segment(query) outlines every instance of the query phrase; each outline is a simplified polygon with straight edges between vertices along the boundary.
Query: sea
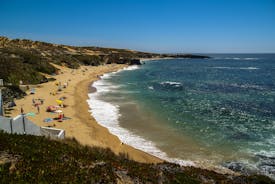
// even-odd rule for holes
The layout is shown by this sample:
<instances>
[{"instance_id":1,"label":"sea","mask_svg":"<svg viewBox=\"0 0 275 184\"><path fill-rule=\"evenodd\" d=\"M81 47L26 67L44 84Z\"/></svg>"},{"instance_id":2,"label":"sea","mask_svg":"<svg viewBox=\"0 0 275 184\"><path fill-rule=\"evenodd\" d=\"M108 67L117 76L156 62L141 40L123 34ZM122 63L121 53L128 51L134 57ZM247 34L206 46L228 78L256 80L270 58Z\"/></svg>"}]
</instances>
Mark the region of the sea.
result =
<instances>
[{"instance_id":1,"label":"sea","mask_svg":"<svg viewBox=\"0 0 275 184\"><path fill-rule=\"evenodd\" d=\"M245 174L263 174L275 179L275 54L209 54L210 59L165 59L146 61L140 66L131 66L119 71L103 75L100 80L94 82L92 86L96 88L96 92L90 93L88 103L91 109L91 113L101 125L108 128L111 133L119 137L121 141L134 147L171 162L177 163L181 165L225 168Z\"/></svg>"}]
</instances>

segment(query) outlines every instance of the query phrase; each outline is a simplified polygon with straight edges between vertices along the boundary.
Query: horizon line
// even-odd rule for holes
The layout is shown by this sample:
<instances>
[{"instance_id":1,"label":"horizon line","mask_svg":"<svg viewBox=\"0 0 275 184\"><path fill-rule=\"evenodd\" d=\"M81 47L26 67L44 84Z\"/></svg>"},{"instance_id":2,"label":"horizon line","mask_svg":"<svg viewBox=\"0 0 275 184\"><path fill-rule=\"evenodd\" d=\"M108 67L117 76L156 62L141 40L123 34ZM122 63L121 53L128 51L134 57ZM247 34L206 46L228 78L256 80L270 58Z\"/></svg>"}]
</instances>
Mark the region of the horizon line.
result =
<instances>
[{"instance_id":1,"label":"horizon line","mask_svg":"<svg viewBox=\"0 0 275 184\"><path fill-rule=\"evenodd\" d=\"M52 44L68 46L77 47L96 47L103 48L116 49L131 50L135 51L151 53L160 54L275 54L275 50L274 52L170 52L151 51L144 50L140 49L140 50L130 48L112 47L105 46L87 45L79 45L59 43L55 43L50 41L38 40L31 39L29 38L25 38L19 37L13 38L9 36L4 35L0 35L0 37L6 37L6 38L14 40L15 39L26 40L30 40L35 42L35 41L39 42L43 42Z\"/></svg>"}]
</instances>

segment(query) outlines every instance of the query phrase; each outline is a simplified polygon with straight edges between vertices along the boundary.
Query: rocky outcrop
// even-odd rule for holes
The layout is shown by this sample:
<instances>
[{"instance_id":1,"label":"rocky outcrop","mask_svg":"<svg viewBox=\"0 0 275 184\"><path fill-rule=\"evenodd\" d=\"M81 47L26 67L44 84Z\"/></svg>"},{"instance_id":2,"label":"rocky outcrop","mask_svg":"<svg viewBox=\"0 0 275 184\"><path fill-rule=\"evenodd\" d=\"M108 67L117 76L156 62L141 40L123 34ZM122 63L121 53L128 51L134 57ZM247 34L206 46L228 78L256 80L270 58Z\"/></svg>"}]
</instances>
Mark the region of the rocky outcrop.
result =
<instances>
[{"instance_id":1,"label":"rocky outcrop","mask_svg":"<svg viewBox=\"0 0 275 184\"><path fill-rule=\"evenodd\" d=\"M14 85L18 85L20 80L25 84L38 84L48 80L40 73L45 73L50 75L56 73L56 68L50 64L53 63L59 65L64 65L71 68L77 68L81 65L88 65L97 66L97 65L114 63L121 64L141 64L136 58L147 57L153 57L159 54L141 52L123 49L92 47L78 47L54 44L42 42L23 39L11 39L4 37L0 37L0 77L5 81Z\"/></svg>"},{"instance_id":2,"label":"rocky outcrop","mask_svg":"<svg viewBox=\"0 0 275 184\"><path fill-rule=\"evenodd\" d=\"M191 58L202 59L209 58L208 56L185 54L161 54L142 52L124 49L123 49L92 47L79 47L54 44L43 42L24 39L11 39L4 37L0 37L0 78L3 78L7 82L11 83L14 85L18 85L20 80L25 84L37 84L46 81L45 77L40 73L45 73L50 75L56 72L57 69L50 64L53 63L59 65L63 65L72 68L77 68L81 65L90 65L95 66L103 64L117 63L118 64L141 65L139 58L163 58L167 57L174 58Z\"/></svg>"},{"instance_id":3,"label":"rocky outcrop","mask_svg":"<svg viewBox=\"0 0 275 184\"><path fill-rule=\"evenodd\" d=\"M141 65L141 63L140 59L134 59L130 60L130 65Z\"/></svg>"},{"instance_id":4,"label":"rocky outcrop","mask_svg":"<svg viewBox=\"0 0 275 184\"><path fill-rule=\"evenodd\" d=\"M208 59L211 57L202 55L187 54L162 54L162 57L178 58L183 58L198 59Z\"/></svg>"}]
</instances>

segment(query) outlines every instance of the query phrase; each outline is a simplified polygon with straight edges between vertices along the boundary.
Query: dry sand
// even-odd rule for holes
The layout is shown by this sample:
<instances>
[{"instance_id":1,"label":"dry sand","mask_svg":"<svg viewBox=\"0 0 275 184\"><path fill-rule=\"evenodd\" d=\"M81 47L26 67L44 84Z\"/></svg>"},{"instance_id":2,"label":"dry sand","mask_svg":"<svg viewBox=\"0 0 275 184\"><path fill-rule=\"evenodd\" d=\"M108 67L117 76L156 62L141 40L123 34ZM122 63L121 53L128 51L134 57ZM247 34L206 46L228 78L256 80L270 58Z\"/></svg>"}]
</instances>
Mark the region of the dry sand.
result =
<instances>
[{"instance_id":1,"label":"dry sand","mask_svg":"<svg viewBox=\"0 0 275 184\"><path fill-rule=\"evenodd\" d=\"M121 69L127 65L117 65L106 65L94 67L92 66L83 66L79 69L73 70L65 67L55 66L61 70L61 74L54 76L55 81L42 84L36 87L36 93L32 95L27 91L28 95L22 99L15 101L17 105L12 112L11 117L20 114L21 105L23 107L24 113L33 112L37 114L33 117L28 118L40 126L52 126L56 128L64 129L66 132L66 137L74 138L82 144L92 146L97 146L111 149L115 154L123 153L128 155L130 159L141 162L148 163L155 163L162 162L162 160L158 158L139 150L125 144L122 144L118 137L110 133L107 128L100 126L90 114L88 104L87 102L90 86L92 82L98 80L100 75ZM60 109L65 115L65 117L70 117L71 119L61 122L55 121L48 123L42 122L46 118L53 118L59 115L47 112L46 109L49 105L57 105L56 99L62 97L66 97L64 104L68 106ZM38 113L37 109L32 104L32 99L40 99L38 98L45 99L44 103L40 107L40 112ZM55 82L61 82L62 86L66 82L68 82L68 86L59 93L52 96L50 93L56 92L58 88Z\"/></svg>"}]
</instances>

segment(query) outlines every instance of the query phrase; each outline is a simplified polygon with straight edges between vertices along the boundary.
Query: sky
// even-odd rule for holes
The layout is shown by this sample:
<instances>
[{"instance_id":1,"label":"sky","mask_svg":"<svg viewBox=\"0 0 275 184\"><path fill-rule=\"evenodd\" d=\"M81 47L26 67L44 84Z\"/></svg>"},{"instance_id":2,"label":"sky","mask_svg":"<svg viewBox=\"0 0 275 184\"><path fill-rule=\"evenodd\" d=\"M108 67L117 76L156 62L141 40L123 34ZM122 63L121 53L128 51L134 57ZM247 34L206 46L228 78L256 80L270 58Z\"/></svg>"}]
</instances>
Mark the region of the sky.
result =
<instances>
[{"instance_id":1,"label":"sky","mask_svg":"<svg viewBox=\"0 0 275 184\"><path fill-rule=\"evenodd\" d=\"M0 0L0 35L12 38L22 38L64 44L80 46L98 46L105 47L126 48L144 51L166 53L275 53L275 0Z\"/></svg>"}]
</instances>

